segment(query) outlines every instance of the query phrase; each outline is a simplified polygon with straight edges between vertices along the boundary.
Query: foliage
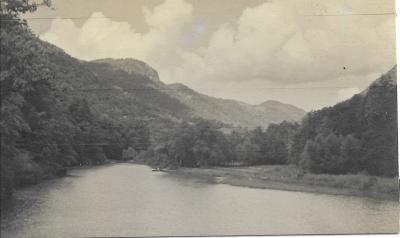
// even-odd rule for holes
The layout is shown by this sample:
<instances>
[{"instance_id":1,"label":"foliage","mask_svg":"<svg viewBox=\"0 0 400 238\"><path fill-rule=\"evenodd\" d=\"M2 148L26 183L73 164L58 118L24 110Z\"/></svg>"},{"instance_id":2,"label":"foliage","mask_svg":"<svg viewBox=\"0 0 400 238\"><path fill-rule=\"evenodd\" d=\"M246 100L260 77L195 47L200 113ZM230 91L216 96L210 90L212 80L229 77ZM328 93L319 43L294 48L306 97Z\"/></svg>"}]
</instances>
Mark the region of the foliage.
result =
<instances>
[{"instance_id":1,"label":"foliage","mask_svg":"<svg viewBox=\"0 0 400 238\"><path fill-rule=\"evenodd\" d=\"M288 131L295 133L291 130L298 125L285 122L276 125L272 124L268 130L264 130L260 127L253 130L235 131L228 133L223 132L223 124L202 119L195 119L190 122L177 123L168 128L160 127L159 129L153 128L152 136L157 135L150 146L147 160L151 164L158 166L161 164L168 167L199 167L222 166L254 165L257 164L283 164L287 162L288 158L288 151L289 143L286 142L287 137L281 135L287 135Z\"/></svg>"},{"instance_id":2,"label":"foliage","mask_svg":"<svg viewBox=\"0 0 400 238\"><path fill-rule=\"evenodd\" d=\"M346 137L338 136L333 133L331 133L325 137L321 133L313 140L308 140L301 156L303 159L299 162L303 168L315 173L324 173L337 174L351 172L357 172L359 164L359 160L361 152L359 144L361 143L351 135L347 135Z\"/></svg>"},{"instance_id":3,"label":"foliage","mask_svg":"<svg viewBox=\"0 0 400 238\"><path fill-rule=\"evenodd\" d=\"M293 141L293 148L291 152L292 163L300 164L311 171L322 173L350 173L365 172L372 175L394 176L398 174L397 153L397 105L396 72L394 68L377 80L367 89L362 93L354 96L348 100L331 107L309 113L304 119Z\"/></svg>"}]
</instances>

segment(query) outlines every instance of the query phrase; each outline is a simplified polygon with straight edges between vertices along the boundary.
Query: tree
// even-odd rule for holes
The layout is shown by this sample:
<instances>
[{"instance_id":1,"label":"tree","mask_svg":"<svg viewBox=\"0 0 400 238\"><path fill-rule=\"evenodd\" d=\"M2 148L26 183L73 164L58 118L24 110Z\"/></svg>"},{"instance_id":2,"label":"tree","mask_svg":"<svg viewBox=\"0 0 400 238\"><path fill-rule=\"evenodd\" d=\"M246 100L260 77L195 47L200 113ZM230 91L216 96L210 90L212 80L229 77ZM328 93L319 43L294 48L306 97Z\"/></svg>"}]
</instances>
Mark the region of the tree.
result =
<instances>
[{"instance_id":1,"label":"tree","mask_svg":"<svg viewBox=\"0 0 400 238\"><path fill-rule=\"evenodd\" d=\"M302 168L308 171L313 172L319 172L322 170L323 164L323 148L322 148L320 143L312 140L308 140L301 155L301 159L299 163Z\"/></svg>"},{"instance_id":2,"label":"tree","mask_svg":"<svg viewBox=\"0 0 400 238\"><path fill-rule=\"evenodd\" d=\"M344 139L341 144L340 151L342 161L340 161L341 165L341 170L344 171L351 173L355 173L363 169L364 168L359 168L361 167L363 163L361 157L361 148L360 141L353 136L351 135L347 135Z\"/></svg>"},{"instance_id":3,"label":"tree","mask_svg":"<svg viewBox=\"0 0 400 238\"><path fill-rule=\"evenodd\" d=\"M122 155L123 160L131 160L135 159L135 158L137 155L138 154L136 150L131 147L128 147L128 149L123 150L123 157Z\"/></svg>"},{"instance_id":4,"label":"tree","mask_svg":"<svg viewBox=\"0 0 400 238\"><path fill-rule=\"evenodd\" d=\"M235 152L237 155L238 161L244 164L252 164L259 163L260 157L260 148L258 145L254 144L248 139L247 139L235 147Z\"/></svg>"},{"instance_id":5,"label":"tree","mask_svg":"<svg viewBox=\"0 0 400 238\"><path fill-rule=\"evenodd\" d=\"M263 158L261 163L266 164L283 164L287 163L288 155L288 150L286 145L283 140L279 140L268 138L262 146L260 150Z\"/></svg>"},{"instance_id":6,"label":"tree","mask_svg":"<svg viewBox=\"0 0 400 238\"><path fill-rule=\"evenodd\" d=\"M45 6L50 7L51 5L51 0L42 0L41 2L28 0L2 0L0 3L1 14L0 15L1 26L5 28L11 27L17 25L26 25L26 21L19 18L19 15L28 12L32 12L36 11L39 6Z\"/></svg>"}]
</instances>

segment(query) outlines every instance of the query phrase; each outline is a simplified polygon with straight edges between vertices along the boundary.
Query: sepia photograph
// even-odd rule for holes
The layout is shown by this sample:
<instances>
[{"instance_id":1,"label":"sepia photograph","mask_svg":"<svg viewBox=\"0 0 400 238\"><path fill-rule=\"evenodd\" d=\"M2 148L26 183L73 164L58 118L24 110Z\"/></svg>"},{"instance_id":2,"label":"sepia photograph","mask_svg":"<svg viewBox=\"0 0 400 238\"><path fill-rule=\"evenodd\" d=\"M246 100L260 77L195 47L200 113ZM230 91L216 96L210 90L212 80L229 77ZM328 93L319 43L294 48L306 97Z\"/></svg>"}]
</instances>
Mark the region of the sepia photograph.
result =
<instances>
[{"instance_id":1,"label":"sepia photograph","mask_svg":"<svg viewBox=\"0 0 400 238\"><path fill-rule=\"evenodd\" d=\"M396 46L396 0L1 0L0 26L1 146L1 238L88 237L157 237L388 234L399 234L398 112Z\"/></svg>"}]
</instances>

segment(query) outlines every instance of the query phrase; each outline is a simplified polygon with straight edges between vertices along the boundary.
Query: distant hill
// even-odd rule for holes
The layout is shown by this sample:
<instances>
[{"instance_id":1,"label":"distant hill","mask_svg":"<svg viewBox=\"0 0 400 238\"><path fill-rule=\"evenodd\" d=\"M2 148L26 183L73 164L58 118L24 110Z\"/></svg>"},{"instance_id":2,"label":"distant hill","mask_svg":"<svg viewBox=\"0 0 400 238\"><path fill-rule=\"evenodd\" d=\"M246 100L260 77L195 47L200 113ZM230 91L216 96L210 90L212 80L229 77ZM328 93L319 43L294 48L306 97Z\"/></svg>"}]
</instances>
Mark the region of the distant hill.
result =
<instances>
[{"instance_id":1,"label":"distant hill","mask_svg":"<svg viewBox=\"0 0 400 238\"><path fill-rule=\"evenodd\" d=\"M216 120L238 126L249 127L254 127L259 126L266 127L271 123L278 123L284 121L299 121L305 115L305 111L289 104L285 104L275 101L268 101L258 105L252 105L234 100L222 99L208 96L195 91L182 84L176 84L167 85L171 90L169 91L171 95L179 100L193 110L194 114L205 119Z\"/></svg>"},{"instance_id":2,"label":"distant hill","mask_svg":"<svg viewBox=\"0 0 400 238\"><path fill-rule=\"evenodd\" d=\"M302 109L294 106L290 104L281 103L281 102L273 100L269 100L255 106L255 108L263 110L267 114L273 116L271 115L275 116L274 120L278 121L282 121L282 118L289 121L300 121L304 115L307 113Z\"/></svg>"}]
</instances>

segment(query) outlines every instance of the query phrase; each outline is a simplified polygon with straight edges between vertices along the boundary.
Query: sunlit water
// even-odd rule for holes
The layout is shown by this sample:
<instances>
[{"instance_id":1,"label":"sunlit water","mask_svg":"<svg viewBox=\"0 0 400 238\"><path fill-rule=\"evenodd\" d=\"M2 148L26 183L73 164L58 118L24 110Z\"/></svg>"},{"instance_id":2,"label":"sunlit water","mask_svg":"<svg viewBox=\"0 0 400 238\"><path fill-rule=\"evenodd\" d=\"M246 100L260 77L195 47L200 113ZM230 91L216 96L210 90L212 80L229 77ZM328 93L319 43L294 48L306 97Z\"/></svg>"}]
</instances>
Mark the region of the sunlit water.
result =
<instances>
[{"instance_id":1,"label":"sunlit water","mask_svg":"<svg viewBox=\"0 0 400 238\"><path fill-rule=\"evenodd\" d=\"M217 184L208 184L174 177L163 172L152 172L149 167L131 164L116 164L92 168L72 170L67 177L46 181L38 185L20 190L15 194L18 200L11 210L2 214L1 233L2 237L65 237L110 236L223 235L299 234L332 233L392 233L398 231L399 219L398 206L397 202L383 201L363 198L248 188Z\"/></svg>"}]
</instances>

